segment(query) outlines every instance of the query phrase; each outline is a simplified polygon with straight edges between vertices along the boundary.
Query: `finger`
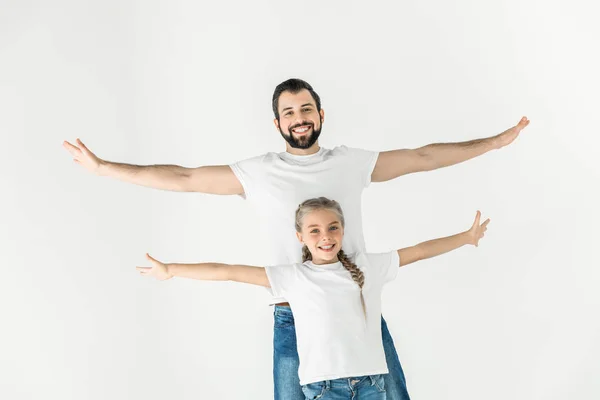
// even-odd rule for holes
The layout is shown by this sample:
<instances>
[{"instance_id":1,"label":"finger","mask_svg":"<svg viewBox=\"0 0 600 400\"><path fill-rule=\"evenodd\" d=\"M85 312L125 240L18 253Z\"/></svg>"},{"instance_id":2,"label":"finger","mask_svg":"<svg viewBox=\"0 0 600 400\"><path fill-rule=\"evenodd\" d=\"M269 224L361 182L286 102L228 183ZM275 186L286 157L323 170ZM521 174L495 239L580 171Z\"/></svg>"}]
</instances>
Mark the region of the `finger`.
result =
<instances>
[{"instance_id":1,"label":"finger","mask_svg":"<svg viewBox=\"0 0 600 400\"><path fill-rule=\"evenodd\" d=\"M82 151L87 155L93 154L92 153L82 141L78 138L77 137L77 142L81 148Z\"/></svg>"},{"instance_id":2,"label":"finger","mask_svg":"<svg viewBox=\"0 0 600 400\"><path fill-rule=\"evenodd\" d=\"M529 119L528 121L527 117L523 116L519 122L518 125L519 125L521 129L526 127L529 123Z\"/></svg>"},{"instance_id":3,"label":"finger","mask_svg":"<svg viewBox=\"0 0 600 400\"><path fill-rule=\"evenodd\" d=\"M476 214L475 220L473 226L479 226L480 216L481 218L481 212L478 210Z\"/></svg>"},{"instance_id":4,"label":"finger","mask_svg":"<svg viewBox=\"0 0 600 400\"><path fill-rule=\"evenodd\" d=\"M481 226L482 228L486 229L488 228L486 228L490 221L489 217Z\"/></svg>"},{"instance_id":5,"label":"finger","mask_svg":"<svg viewBox=\"0 0 600 400\"><path fill-rule=\"evenodd\" d=\"M152 269L151 267L144 267L136 266L136 270L140 271L141 272L146 272Z\"/></svg>"},{"instance_id":6,"label":"finger","mask_svg":"<svg viewBox=\"0 0 600 400\"><path fill-rule=\"evenodd\" d=\"M71 155L75 156L78 156L81 152L79 148L66 141L63 142L63 146Z\"/></svg>"},{"instance_id":7,"label":"finger","mask_svg":"<svg viewBox=\"0 0 600 400\"><path fill-rule=\"evenodd\" d=\"M149 253L146 253L146 258L153 262L160 263L160 262L151 256L150 257Z\"/></svg>"}]
</instances>

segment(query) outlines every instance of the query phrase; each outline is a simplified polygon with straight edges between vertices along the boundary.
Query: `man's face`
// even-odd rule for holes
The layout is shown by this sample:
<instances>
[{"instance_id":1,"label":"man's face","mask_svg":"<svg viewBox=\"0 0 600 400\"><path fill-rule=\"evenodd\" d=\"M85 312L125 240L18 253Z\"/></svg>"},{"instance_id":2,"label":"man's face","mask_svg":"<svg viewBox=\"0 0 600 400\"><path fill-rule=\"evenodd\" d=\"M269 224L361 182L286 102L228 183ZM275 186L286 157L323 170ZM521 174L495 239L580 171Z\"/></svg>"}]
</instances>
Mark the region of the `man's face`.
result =
<instances>
[{"instance_id":1,"label":"man's face","mask_svg":"<svg viewBox=\"0 0 600 400\"><path fill-rule=\"evenodd\" d=\"M320 134L324 115L323 110L318 111L314 100L308 90L304 89L297 93L293 93L286 91L280 95L278 109L280 117L274 121L281 134L291 147L301 149L306 149L311 147L317 140Z\"/></svg>"}]
</instances>

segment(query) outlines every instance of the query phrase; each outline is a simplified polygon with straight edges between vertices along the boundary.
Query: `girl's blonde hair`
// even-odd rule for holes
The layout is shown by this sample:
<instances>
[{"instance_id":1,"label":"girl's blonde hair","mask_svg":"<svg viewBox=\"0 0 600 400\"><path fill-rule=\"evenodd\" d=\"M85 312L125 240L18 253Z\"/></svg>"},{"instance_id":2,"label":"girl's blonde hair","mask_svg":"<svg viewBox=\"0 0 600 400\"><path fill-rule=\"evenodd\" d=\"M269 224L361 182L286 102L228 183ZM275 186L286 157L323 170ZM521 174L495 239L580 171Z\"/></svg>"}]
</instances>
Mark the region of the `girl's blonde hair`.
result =
<instances>
[{"instance_id":1,"label":"girl's blonde hair","mask_svg":"<svg viewBox=\"0 0 600 400\"><path fill-rule=\"evenodd\" d=\"M306 200L300 204L296 211L295 226L297 232L302 232L302 222L305 216L310 213L317 210L326 210L334 212L340 220L342 227L345 227L345 221L340 204L336 201L323 197L319 197ZM352 260L340 249L337 256L342 265L349 271L353 279L360 288L360 295L363 312L366 318L366 307L362 290L364 285L364 274ZM305 244L302 249L302 261L312 260L312 254Z\"/></svg>"}]
</instances>

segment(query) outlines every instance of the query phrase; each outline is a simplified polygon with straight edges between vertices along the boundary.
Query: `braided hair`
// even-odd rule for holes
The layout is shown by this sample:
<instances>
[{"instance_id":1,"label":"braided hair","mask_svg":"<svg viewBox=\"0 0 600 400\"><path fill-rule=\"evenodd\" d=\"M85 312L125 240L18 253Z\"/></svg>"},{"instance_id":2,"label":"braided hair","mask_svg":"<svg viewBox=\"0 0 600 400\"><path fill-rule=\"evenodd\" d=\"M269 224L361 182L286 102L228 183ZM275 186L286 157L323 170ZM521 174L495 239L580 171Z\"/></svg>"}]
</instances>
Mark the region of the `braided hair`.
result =
<instances>
[{"instance_id":1,"label":"braided hair","mask_svg":"<svg viewBox=\"0 0 600 400\"><path fill-rule=\"evenodd\" d=\"M334 212L340 220L342 227L345 227L345 221L341 207L337 201L322 197L309 199L300 204L296 211L295 226L297 232L301 232L303 218L308 214L314 211L323 209ZM360 296L363 312L366 319L366 307L362 290L364 285L364 273L358 267L345 253L341 248L337 255L338 259L347 271L351 274L352 278L360 288ZM312 254L305 244L302 249L302 262L312 260Z\"/></svg>"}]
</instances>

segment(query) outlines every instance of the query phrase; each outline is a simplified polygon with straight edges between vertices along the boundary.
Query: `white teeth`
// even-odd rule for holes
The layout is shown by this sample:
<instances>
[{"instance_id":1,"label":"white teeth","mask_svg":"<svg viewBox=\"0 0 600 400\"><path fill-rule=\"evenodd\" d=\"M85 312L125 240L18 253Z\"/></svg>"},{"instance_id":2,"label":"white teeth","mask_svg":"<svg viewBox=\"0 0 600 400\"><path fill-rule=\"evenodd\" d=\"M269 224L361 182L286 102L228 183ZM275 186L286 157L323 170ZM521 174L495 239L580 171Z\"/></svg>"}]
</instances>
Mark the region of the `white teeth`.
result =
<instances>
[{"instance_id":1,"label":"white teeth","mask_svg":"<svg viewBox=\"0 0 600 400\"><path fill-rule=\"evenodd\" d=\"M334 245L330 245L328 246L323 246L320 248L327 250L332 248L333 246Z\"/></svg>"},{"instance_id":2,"label":"white teeth","mask_svg":"<svg viewBox=\"0 0 600 400\"><path fill-rule=\"evenodd\" d=\"M302 133L308 130L310 128L306 127L304 128L299 128L293 130L295 131L293 132Z\"/></svg>"}]
</instances>

